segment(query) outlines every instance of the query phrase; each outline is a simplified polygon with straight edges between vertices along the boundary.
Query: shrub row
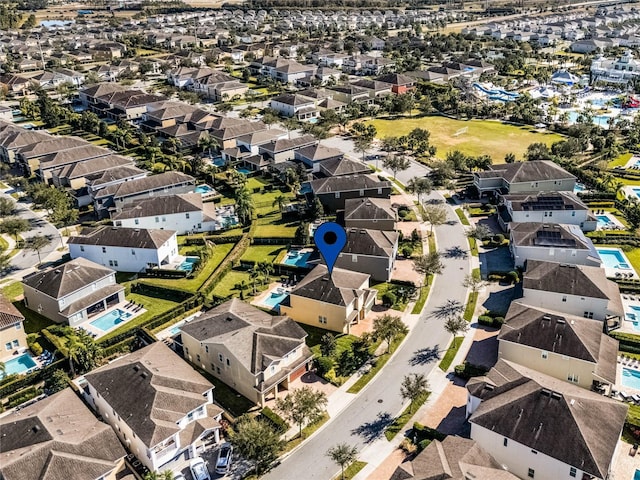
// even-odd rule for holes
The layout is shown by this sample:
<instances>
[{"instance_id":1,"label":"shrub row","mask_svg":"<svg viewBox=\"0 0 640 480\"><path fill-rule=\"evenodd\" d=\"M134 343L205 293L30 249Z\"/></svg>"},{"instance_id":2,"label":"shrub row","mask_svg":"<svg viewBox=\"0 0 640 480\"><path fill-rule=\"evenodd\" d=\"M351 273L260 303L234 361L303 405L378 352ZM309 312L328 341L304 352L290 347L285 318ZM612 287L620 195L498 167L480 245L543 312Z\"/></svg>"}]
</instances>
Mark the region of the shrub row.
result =
<instances>
[{"instance_id":1,"label":"shrub row","mask_svg":"<svg viewBox=\"0 0 640 480\"><path fill-rule=\"evenodd\" d=\"M174 301L182 302L193 296L193 293L188 291L174 288L163 287L143 282L145 281L142 281L131 284L131 292L146 296L153 297L170 299Z\"/></svg>"},{"instance_id":2,"label":"shrub row","mask_svg":"<svg viewBox=\"0 0 640 480\"><path fill-rule=\"evenodd\" d=\"M188 246L197 245L201 246L205 245L207 241L212 242L217 244L228 243L237 243L243 239L243 235L228 236L220 235L208 235L210 236L188 237L184 240L184 245Z\"/></svg>"},{"instance_id":3,"label":"shrub row","mask_svg":"<svg viewBox=\"0 0 640 480\"><path fill-rule=\"evenodd\" d=\"M242 256L246 251L250 244L250 238L252 234L253 226L249 233L244 234L241 240L237 242L233 249L229 253L208 279L204 283L200 288L200 293L207 297L212 292L216 285L220 282L224 275L232 269L234 263L239 261Z\"/></svg>"},{"instance_id":4,"label":"shrub row","mask_svg":"<svg viewBox=\"0 0 640 480\"><path fill-rule=\"evenodd\" d=\"M619 350L630 353L640 353L640 335L635 335L635 334L616 332L611 332L610 336L619 341Z\"/></svg>"},{"instance_id":5,"label":"shrub row","mask_svg":"<svg viewBox=\"0 0 640 480\"><path fill-rule=\"evenodd\" d=\"M594 201L586 202L587 205L591 208L611 208L615 205L615 201L604 201L598 200L600 201Z\"/></svg>"},{"instance_id":6,"label":"shrub row","mask_svg":"<svg viewBox=\"0 0 640 480\"><path fill-rule=\"evenodd\" d=\"M503 272L497 272L489 272L487 279L490 281L505 282L511 284L519 283L520 277L517 271Z\"/></svg>"},{"instance_id":7,"label":"shrub row","mask_svg":"<svg viewBox=\"0 0 640 480\"><path fill-rule=\"evenodd\" d=\"M8 405L7 403L6 408L12 408L22 404L36 397L42 393L42 389L37 389L34 387L30 387L21 391L17 394L9 398Z\"/></svg>"},{"instance_id":8,"label":"shrub row","mask_svg":"<svg viewBox=\"0 0 640 480\"><path fill-rule=\"evenodd\" d=\"M440 432L435 429L425 426L417 422L413 424L412 432L414 437L414 443L419 444L421 441L426 440L432 441L433 440L443 441L447 436L447 435Z\"/></svg>"},{"instance_id":9,"label":"shrub row","mask_svg":"<svg viewBox=\"0 0 640 480\"><path fill-rule=\"evenodd\" d=\"M463 379L467 380L473 377L481 376L486 374L488 370L484 367L471 364L472 363L465 362L459 365L455 366L454 371L457 376Z\"/></svg>"},{"instance_id":10,"label":"shrub row","mask_svg":"<svg viewBox=\"0 0 640 480\"><path fill-rule=\"evenodd\" d=\"M478 323L481 325L497 328L500 328L504 323L504 317L492 317L487 315L483 315L478 317Z\"/></svg>"},{"instance_id":11,"label":"shrub row","mask_svg":"<svg viewBox=\"0 0 640 480\"><path fill-rule=\"evenodd\" d=\"M260 416L274 427L277 433L284 434L289 428L289 424L276 413L268 407L264 407L261 412Z\"/></svg>"},{"instance_id":12,"label":"shrub row","mask_svg":"<svg viewBox=\"0 0 640 480\"><path fill-rule=\"evenodd\" d=\"M600 192L588 193L580 192L576 195L585 202L596 201L604 201L608 200L615 201L616 199L616 192Z\"/></svg>"}]
</instances>

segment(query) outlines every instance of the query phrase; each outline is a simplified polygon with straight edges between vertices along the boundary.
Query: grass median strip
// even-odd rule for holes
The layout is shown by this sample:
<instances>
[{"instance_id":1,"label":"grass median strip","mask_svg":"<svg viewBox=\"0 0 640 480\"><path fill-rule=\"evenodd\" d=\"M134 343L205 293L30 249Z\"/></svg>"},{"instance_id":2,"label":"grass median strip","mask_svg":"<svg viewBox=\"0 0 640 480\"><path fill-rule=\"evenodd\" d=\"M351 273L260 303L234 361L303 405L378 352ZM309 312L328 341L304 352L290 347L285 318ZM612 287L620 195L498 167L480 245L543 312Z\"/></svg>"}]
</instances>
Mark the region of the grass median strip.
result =
<instances>
[{"instance_id":1,"label":"grass median strip","mask_svg":"<svg viewBox=\"0 0 640 480\"><path fill-rule=\"evenodd\" d=\"M452 344L449 347L447 351L441 361L439 367L442 371L446 372L449 368L460 347L462 344L464 337L460 336L461 337L454 337Z\"/></svg>"},{"instance_id":2,"label":"grass median strip","mask_svg":"<svg viewBox=\"0 0 640 480\"><path fill-rule=\"evenodd\" d=\"M344 471L344 477L340 474L334 477L334 480L350 480L354 478L367 464L367 462L357 461L352 462Z\"/></svg>"},{"instance_id":3,"label":"grass median strip","mask_svg":"<svg viewBox=\"0 0 640 480\"><path fill-rule=\"evenodd\" d=\"M359 393L368 383L382 368L387 362L395 350L400 344L404 338L404 335L392 342L389 353L384 353L377 358L375 364L368 372L363 375L348 389L347 393Z\"/></svg>"},{"instance_id":4,"label":"grass median strip","mask_svg":"<svg viewBox=\"0 0 640 480\"><path fill-rule=\"evenodd\" d=\"M287 442L283 449L281 453L285 453L290 451L296 447L306 439L312 435L316 431L330 419L329 414L325 412L325 414L317 421L307 426L302 429L302 436L298 435Z\"/></svg>"},{"instance_id":5,"label":"grass median strip","mask_svg":"<svg viewBox=\"0 0 640 480\"><path fill-rule=\"evenodd\" d=\"M470 292L468 299L463 316L463 317L467 322L471 322L474 314L478 297L478 292Z\"/></svg>"},{"instance_id":6,"label":"grass median strip","mask_svg":"<svg viewBox=\"0 0 640 480\"><path fill-rule=\"evenodd\" d=\"M462 224L466 226L470 226L470 223L465 214L461 208L456 208L455 211L456 214L460 220Z\"/></svg>"},{"instance_id":7,"label":"grass median strip","mask_svg":"<svg viewBox=\"0 0 640 480\"><path fill-rule=\"evenodd\" d=\"M410 420L418 409L422 406L429 396L429 393L425 393L412 402L386 429L384 433L387 440L391 441L403 428Z\"/></svg>"}]
</instances>

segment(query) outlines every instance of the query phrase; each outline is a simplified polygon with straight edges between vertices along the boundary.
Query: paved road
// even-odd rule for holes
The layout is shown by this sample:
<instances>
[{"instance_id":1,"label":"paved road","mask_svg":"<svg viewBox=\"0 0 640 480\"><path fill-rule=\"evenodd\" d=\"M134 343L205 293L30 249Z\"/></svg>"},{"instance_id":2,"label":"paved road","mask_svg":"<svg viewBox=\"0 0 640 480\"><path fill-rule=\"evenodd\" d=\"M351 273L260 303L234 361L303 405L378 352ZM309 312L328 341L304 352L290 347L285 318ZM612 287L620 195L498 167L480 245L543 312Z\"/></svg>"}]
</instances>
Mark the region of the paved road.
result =
<instances>
[{"instance_id":1,"label":"paved road","mask_svg":"<svg viewBox=\"0 0 640 480\"><path fill-rule=\"evenodd\" d=\"M307 480L329 480L338 473L339 469L325 454L328 448L342 442L357 446L359 450L382 436L384 427L402 409L403 401L399 393L400 385L404 375L411 372L428 374L438 364L432 353L445 350L451 337L443 328L443 320L438 317L447 302L457 302L463 305L466 300L467 291L462 285L465 276L470 270L470 257L458 256L444 259L445 267L443 273L436 278L428 301L421 317L393 358L370 384L339 414L323 429L263 478L270 480L278 480L300 478ZM459 252L460 249L468 253L468 242L453 210L449 208L449 223L436 228L438 248L445 258L448 251ZM439 194L433 193L431 199L443 199Z\"/></svg>"},{"instance_id":2,"label":"paved road","mask_svg":"<svg viewBox=\"0 0 640 480\"><path fill-rule=\"evenodd\" d=\"M41 235L50 238L51 244L41 250L40 255L42 262L52 252L61 246L61 240L57 229L43 218L41 214L34 212L28 208L28 205L23 202L16 202L16 215L28 220L31 225L31 230L21 234L22 238L27 239L37 235ZM11 265L14 270L18 270L27 269L35 266L39 263L37 252L29 250L24 250L11 258ZM0 193L4 197L11 198L8 194Z\"/></svg>"}]
</instances>

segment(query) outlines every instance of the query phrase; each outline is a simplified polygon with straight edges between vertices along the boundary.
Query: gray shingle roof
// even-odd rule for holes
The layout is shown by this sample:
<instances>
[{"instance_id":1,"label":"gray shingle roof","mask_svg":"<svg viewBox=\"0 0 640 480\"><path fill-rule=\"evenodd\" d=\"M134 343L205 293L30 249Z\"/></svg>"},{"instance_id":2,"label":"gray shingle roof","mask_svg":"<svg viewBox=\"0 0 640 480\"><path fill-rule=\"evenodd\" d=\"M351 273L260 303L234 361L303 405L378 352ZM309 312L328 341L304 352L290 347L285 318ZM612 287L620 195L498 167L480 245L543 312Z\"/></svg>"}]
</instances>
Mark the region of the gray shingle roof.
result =
<instances>
[{"instance_id":1,"label":"gray shingle roof","mask_svg":"<svg viewBox=\"0 0 640 480\"><path fill-rule=\"evenodd\" d=\"M80 235L72 237L68 240L68 244L89 245L121 247L139 248L148 249L158 249L174 235L176 231L170 230L128 228L120 227L102 226L95 228L85 228L81 231Z\"/></svg>"},{"instance_id":2,"label":"gray shingle roof","mask_svg":"<svg viewBox=\"0 0 640 480\"><path fill-rule=\"evenodd\" d=\"M508 183L521 183L550 180L571 179L577 178L553 162L546 160L539 160L533 161L518 162L496 166L491 166L489 171L485 172L490 176L500 176L505 179Z\"/></svg>"},{"instance_id":3,"label":"gray shingle roof","mask_svg":"<svg viewBox=\"0 0 640 480\"><path fill-rule=\"evenodd\" d=\"M202 211L203 207L202 196L197 193L188 193L190 194L169 195L150 199L146 199L124 206L121 211L115 212L111 216L112 220L118 220L151 216Z\"/></svg>"},{"instance_id":4,"label":"gray shingle roof","mask_svg":"<svg viewBox=\"0 0 640 480\"><path fill-rule=\"evenodd\" d=\"M157 342L86 374L85 378L148 447L154 446L180 430L176 423L190 412L205 403L204 394L214 386L162 342Z\"/></svg>"},{"instance_id":5,"label":"gray shingle roof","mask_svg":"<svg viewBox=\"0 0 640 480\"><path fill-rule=\"evenodd\" d=\"M395 220L397 217L396 211L392 208L390 199L376 198L356 198L345 200L345 211L344 216L345 220Z\"/></svg>"},{"instance_id":6,"label":"gray shingle roof","mask_svg":"<svg viewBox=\"0 0 640 480\"><path fill-rule=\"evenodd\" d=\"M573 192L540 192L542 193L503 195L504 202L511 202L511 207L513 211L517 211L564 210L588 210L588 208Z\"/></svg>"},{"instance_id":7,"label":"gray shingle roof","mask_svg":"<svg viewBox=\"0 0 640 480\"><path fill-rule=\"evenodd\" d=\"M379 180L377 176L373 175L350 175L346 176L331 177L315 180L310 182L311 189L316 195L344 191L352 191L364 189L383 188L391 188L391 182L384 180Z\"/></svg>"},{"instance_id":8,"label":"gray shingle roof","mask_svg":"<svg viewBox=\"0 0 640 480\"><path fill-rule=\"evenodd\" d=\"M371 172L371 168L361 161L357 161L349 158L334 158L320 161L320 171L328 176L339 176L363 174L369 173Z\"/></svg>"},{"instance_id":9,"label":"gray shingle roof","mask_svg":"<svg viewBox=\"0 0 640 480\"><path fill-rule=\"evenodd\" d=\"M613 455L625 421L628 408L625 404L510 362L500 359L486 377L477 377L469 381L467 388L471 394L483 400L469 421L576 468L598 478L607 478Z\"/></svg>"},{"instance_id":10,"label":"gray shingle roof","mask_svg":"<svg viewBox=\"0 0 640 480\"><path fill-rule=\"evenodd\" d=\"M590 243L586 238L578 226L574 225L555 224L536 222L525 222L521 223L513 222L511 225L511 236L516 246L524 246L548 248L554 247L575 249L580 250L587 250L591 249Z\"/></svg>"},{"instance_id":11,"label":"gray shingle roof","mask_svg":"<svg viewBox=\"0 0 640 480\"><path fill-rule=\"evenodd\" d=\"M152 175L138 179L109 186L101 190L96 196L96 198L102 198L112 196L115 198L120 198L175 185L179 185L184 183L189 184L195 184L195 178L180 172L165 172L157 175Z\"/></svg>"},{"instance_id":12,"label":"gray shingle roof","mask_svg":"<svg viewBox=\"0 0 640 480\"><path fill-rule=\"evenodd\" d=\"M99 478L115 469L118 462L126 453L111 427L98 420L71 388L67 388L19 411L14 412L0 419L0 430L2 434L0 445L0 475L5 480L30 480L34 479L49 480L82 480Z\"/></svg>"},{"instance_id":13,"label":"gray shingle roof","mask_svg":"<svg viewBox=\"0 0 640 480\"><path fill-rule=\"evenodd\" d=\"M369 275L364 273L354 272L338 268L334 268L331 276L329 276L326 265L320 264L315 267L310 273L306 275L292 291L291 295L312 299L331 304L343 306L349 305L354 299L366 294L366 290L360 287L366 282L368 286Z\"/></svg>"},{"instance_id":14,"label":"gray shingle roof","mask_svg":"<svg viewBox=\"0 0 640 480\"><path fill-rule=\"evenodd\" d=\"M397 232L355 228L346 228L347 238L346 243L342 251L345 254L356 254L381 257L389 257L393 254L394 248L397 244L399 236Z\"/></svg>"},{"instance_id":15,"label":"gray shingle roof","mask_svg":"<svg viewBox=\"0 0 640 480\"><path fill-rule=\"evenodd\" d=\"M83 258L77 258L62 265L56 266L24 277L22 283L55 299L62 298L116 272L111 269L97 264Z\"/></svg>"}]
</instances>

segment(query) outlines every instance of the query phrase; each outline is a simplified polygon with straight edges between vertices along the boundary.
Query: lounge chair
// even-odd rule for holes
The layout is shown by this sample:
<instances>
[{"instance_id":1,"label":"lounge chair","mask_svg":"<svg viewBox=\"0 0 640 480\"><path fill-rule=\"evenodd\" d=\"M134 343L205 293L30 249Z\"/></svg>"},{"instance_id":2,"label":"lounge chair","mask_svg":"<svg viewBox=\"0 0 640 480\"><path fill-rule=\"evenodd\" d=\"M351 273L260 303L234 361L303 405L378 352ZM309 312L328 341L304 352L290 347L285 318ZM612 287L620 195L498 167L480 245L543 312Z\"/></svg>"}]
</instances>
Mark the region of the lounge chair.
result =
<instances>
[{"instance_id":1,"label":"lounge chair","mask_svg":"<svg viewBox=\"0 0 640 480\"><path fill-rule=\"evenodd\" d=\"M635 395L631 395L631 399L636 403L640 403L640 395L634 394Z\"/></svg>"},{"instance_id":2,"label":"lounge chair","mask_svg":"<svg viewBox=\"0 0 640 480\"><path fill-rule=\"evenodd\" d=\"M619 394L621 398L625 401L628 401L630 397L626 392L622 391L620 391Z\"/></svg>"},{"instance_id":3,"label":"lounge chair","mask_svg":"<svg viewBox=\"0 0 640 480\"><path fill-rule=\"evenodd\" d=\"M633 444L631 448L630 447L629 455L633 457L636 455L638 448L638 444L636 443L637 444Z\"/></svg>"}]
</instances>

